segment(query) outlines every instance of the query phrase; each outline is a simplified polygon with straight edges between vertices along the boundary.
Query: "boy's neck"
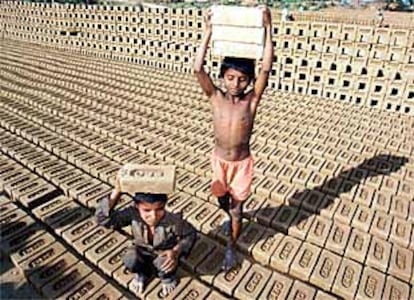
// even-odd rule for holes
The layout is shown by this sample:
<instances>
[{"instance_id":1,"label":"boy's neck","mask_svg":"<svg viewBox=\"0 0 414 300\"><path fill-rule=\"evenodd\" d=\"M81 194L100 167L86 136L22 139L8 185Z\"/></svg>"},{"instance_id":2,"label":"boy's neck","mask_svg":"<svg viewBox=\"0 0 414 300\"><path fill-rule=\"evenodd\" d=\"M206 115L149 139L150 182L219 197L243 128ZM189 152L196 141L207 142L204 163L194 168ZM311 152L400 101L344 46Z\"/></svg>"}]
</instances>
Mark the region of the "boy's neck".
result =
<instances>
[{"instance_id":1,"label":"boy's neck","mask_svg":"<svg viewBox=\"0 0 414 300\"><path fill-rule=\"evenodd\" d=\"M245 93L243 91L243 94L236 96L231 95L228 91L227 93L226 91L225 98L233 103L237 103L241 101L245 97Z\"/></svg>"}]
</instances>

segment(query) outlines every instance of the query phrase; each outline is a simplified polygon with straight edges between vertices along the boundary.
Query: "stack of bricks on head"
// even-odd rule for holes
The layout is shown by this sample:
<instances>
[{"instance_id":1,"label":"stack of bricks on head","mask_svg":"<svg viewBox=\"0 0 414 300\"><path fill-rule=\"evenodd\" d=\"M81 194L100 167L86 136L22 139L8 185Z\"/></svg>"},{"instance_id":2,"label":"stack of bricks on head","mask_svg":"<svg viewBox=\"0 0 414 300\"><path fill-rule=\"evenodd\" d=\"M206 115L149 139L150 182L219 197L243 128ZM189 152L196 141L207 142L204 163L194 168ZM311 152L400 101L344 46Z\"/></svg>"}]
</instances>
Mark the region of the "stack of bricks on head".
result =
<instances>
[{"instance_id":1,"label":"stack of bricks on head","mask_svg":"<svg viewBox=\"0 0 414 300\"><path fill-rule=\"evenodd\" d=\"M133 196L137 193L144 193L167 194L174 192L175 186L175 166L167 165L155 165L135 164L131 163L123 166L120 171L120 183L121 191L129 194Z\"/></svg>"},{"instance_id":2,"label":"stack of bricks on head","mask_svg":"<svg viewBox=\"0 0 414 300\"><path fill-rule=\"evenodd\" d=\"M263 54L264 40L263 13L261 9L256 7L215 6L211 8L212 14L211 20L212 26L213 55L256 59L261 59Z\"/></svg>"}]
</instances>

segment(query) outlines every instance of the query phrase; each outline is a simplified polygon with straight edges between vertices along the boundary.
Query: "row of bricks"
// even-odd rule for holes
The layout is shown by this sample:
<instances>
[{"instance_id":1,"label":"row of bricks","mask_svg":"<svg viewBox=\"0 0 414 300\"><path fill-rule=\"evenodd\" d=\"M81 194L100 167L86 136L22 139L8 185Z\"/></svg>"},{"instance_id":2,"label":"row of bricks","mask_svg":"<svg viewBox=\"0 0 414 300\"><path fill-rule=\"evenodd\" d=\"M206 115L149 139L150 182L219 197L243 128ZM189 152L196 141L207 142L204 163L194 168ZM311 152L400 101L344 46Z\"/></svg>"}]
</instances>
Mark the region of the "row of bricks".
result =
<instances>
[{"instance_id":1,"label":"row of bricks","mask_svg":"<svg viewBox=\"0 0 414 300\"><path fill-rule=\"evenodd\" d=\"M108 76L109 73L105 73L107 74L101 74L104 76ZM86 72L82 70L81 70L77 70L77 72L81 72L79 71ZM129 76L125 74L126 78L127 77ZM328 103L324 105L330 105ZM117 88L123 88L121 87L117 86L119 87ZM108 83L107 80L106 83ZM68 69L70 69L69 67ZM186 86L188 86L187 84ZM56 77L56 74L55 75ZM131 87L131 84L130 85Z\"/></svg>"},{"instance_id":2,"label":"row of bricks","mask_svg":"<svg viewBox=\"0 0 414 300\"><path fill-rule=\"evenodd\" d=\"M122 292L104 278L95 272L76 256L67 251L64 244L57 240L54 236L47 232L46 228L34 219L3 195L0 195L0 206L2 223L1 234L1 244L2 250L9 254L14 264L18 266L24 273L30 282L38 290L44 295L51 298L55 298L59 297L63 298L92 299L98 299L101 297L108 297L111 299L127 299L122 297ZM66 228L70 227L70 223Z\"/></svg>"},{"instance_id":3,"label":"row of bricks","mask_svg":"<svg viewBox=\"0 0 414 300\"><path fill-rule=\"evenodd\" d=\"M329 228L330 226L322 221L320 222L319 221L314 223L318 225L314 225L313 232L314 232L318 231L316 230L317 228L320 232L320 227L325 228ZM278 226L279 224L279 229L281 228L286 230L287 229L282 227L288 225L289 227L289 223L284 223L282 222L278 224L276 223L275 227L278 228L277 224ZM291 218L290 216L286 217L283 216L283 214L279 214L281 220L282 219L287 219ZM319 243L321 240L319 235L318 237L317 237L313 240ZM181 211L185 213L187 212L188 208L184 207L185 208L181 208ZM371 249L375 249L379 248L375 245L376 246L371 246L370 250ZM191 210L191 207L198 207L199 205L195 204L197 205L191 205L190 208ZM170 205L174 205L174 200L170 201ZM336 247L339 249L343 249L343 245L338 246L340 247ZM342 235L345 234L343 230L344 229L340 229L342 233ZM347 241L347 239L346 238L340 242L345 241L345 245ZM390 250L390 245L388 245L388 250ZM379 264L374 263L375 266L378 266ZM324 240L322 240L322 245L323 247ZM292 214L290 214L294 217L296 215ZM375 223L379 224L380 222L378 221ZM332 230L331 232L338 232L333 230ZM332 233L332 240L334 235ZM177 203L182 203L178 201L177 201ZM349 236L349 230L347 235ZM323 237L326 234L322 234ZM382 265L384 265L384 261L383 263L382 261ZM386 261L385 265L387 265ZM273 226L273 221L272 224Z\"/></svg>"},{"instance_id":4,"label":"row of bricks","mask_svg":"<svg viewBox=\"0 0 414 300\"><path fill-rule=\"evenodd\" d=\"M261 180L259 184L254 184L254 189L258 195L266 197L273 195L271 198L275 200L281 200L289 203L293 201L287 198L288 194L292 194L292 190L288 188L285 184L278 181L267 178L260 178ZM409 200L399 199L391 199L388 194L375 194L375 200L374 205L379 207L388 212L392 202L391 213L406 218L409 214L410 205ZM209 187L207 180L198 180L193 182L187 186L188 178L183 177L184 182L182 184L180 179L177 184L182 188L187 189L195 194L198 190L202 191ZM370 189L365 188L358 193L359 195L356 201L363 205L371 206L371 200L373 197L373 188L369 193ZM323 199L323 193L315 203L314 207L308 205L308 210L315 211ZM298 199L298 207L302 204L303 199ZM349 199L353 200L356 191L353 192ZM269 187L274 188L275 193L270 193ZM194 177L191 177L189 181L193 181ZM89 160L93 158L85 157ZM330 192L329 189L324 191ZM207 163L205 167L209 167ZM407 197L409 197L409 193L407 193ZM387 196L388 195L388 198L382 198ZM356 207L352 209L355 211ZM304 202L306 208L306 201L305 203ZM170 162L175 162L171 160Z\"/></svg>"}]
</instances>

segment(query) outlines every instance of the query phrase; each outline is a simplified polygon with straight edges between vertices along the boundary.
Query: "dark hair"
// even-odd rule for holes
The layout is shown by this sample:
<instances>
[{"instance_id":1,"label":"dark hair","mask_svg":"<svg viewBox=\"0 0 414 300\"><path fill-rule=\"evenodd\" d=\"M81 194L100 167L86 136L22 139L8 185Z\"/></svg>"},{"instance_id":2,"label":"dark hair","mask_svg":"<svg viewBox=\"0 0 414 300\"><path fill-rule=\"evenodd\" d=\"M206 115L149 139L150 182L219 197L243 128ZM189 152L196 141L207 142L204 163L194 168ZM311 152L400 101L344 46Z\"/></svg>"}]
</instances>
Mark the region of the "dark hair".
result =
<instances>
[{"instance_id":1,"label":"dark hair","mask_svg":"<svg viewBox=\"0 0 414 300\"><path fill-rule=\"evenodd\" d=\"M167 201L167 195L165 194L144 193L143 193L135 193L135 195L133 197L134 202L137 203L143 202L150 203L161 202L166 203Z\"/></svg>"},{"instance_id":2,"label":"dark hair","mask_svg":"<svg viewBox=\"0 0 414 300\"><path fill-rule=\"evenodd\" d=\"M255 60L251 59L244 58L230 57L225 57L221 65L220 72L220 77L223 78L226 71L231 68L241 72L245 74L249 77L250 80L253 80L255 77Z\"/></svg>"}]
</instances>

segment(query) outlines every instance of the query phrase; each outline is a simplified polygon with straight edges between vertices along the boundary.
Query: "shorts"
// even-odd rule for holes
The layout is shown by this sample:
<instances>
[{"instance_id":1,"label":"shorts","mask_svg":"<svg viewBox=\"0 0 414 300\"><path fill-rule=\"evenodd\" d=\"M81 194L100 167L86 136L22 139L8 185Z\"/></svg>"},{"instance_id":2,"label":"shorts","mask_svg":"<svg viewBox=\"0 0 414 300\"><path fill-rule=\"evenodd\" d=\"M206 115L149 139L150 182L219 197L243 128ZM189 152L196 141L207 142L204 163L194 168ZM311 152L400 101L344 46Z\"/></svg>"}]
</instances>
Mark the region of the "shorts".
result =
<instances>
[{"instance_id":1,"label":"shorts","mask_svg":"<svg viewBox=\"0 0 414 300\"><path fill-rule=\"evenodd\" d=\"M213 151L211 159L213 175L211 189L212 194L217 197L221 197L228 193L231 195L232 199L239 201L245 201L250 194L253 177L253 158L251 154L246 158L240 161L227 161L222 159Z\"/></svg>"}]
</instances>

